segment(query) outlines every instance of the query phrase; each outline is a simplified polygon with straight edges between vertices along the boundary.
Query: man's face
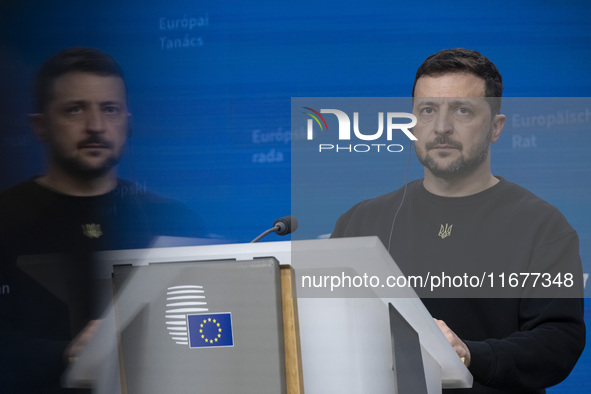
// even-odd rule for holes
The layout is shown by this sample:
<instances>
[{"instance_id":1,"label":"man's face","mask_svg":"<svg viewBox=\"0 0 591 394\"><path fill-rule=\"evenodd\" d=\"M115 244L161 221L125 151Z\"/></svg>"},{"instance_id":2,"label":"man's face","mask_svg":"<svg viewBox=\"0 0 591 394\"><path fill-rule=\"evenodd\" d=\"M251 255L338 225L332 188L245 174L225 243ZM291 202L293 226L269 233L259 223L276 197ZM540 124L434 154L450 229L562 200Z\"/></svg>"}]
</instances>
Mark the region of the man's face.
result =
<instances>
[{"instance_id":1,"label":"man's face","mask_svg":"<svg viewBox=\"0 0 591 394\"><path fill-rule=\"evenodd\" d=\"M53 82L52 98L43 114L36 114L32 117L35 130L42 140L48 144L50 163L71 175L93 177L101 176L113 170L123 155L128 135L128 123L130 115L127 108L125 86L123 80L116 76L102 76L90 73L74 72L62 75Z\"/></svg>"},{"instance_id":2,"label":"man's face","mask_svg":"<svg viewBox=\"0 0 591 394\"><path fill-rule=\"evenodd\" d=\"M451 179L469 174L484 166L489 166L490 143L497 141L506 118L502 115L492 116L489 104L484 97L485 81L471 73L450 73L437 76L423 76L417 81L413 106L413 113L417 118L417 123L412 132L418 139L415 143L415 149L419 160L427 170L437 177Z\"/></svg>"}]
</instances>

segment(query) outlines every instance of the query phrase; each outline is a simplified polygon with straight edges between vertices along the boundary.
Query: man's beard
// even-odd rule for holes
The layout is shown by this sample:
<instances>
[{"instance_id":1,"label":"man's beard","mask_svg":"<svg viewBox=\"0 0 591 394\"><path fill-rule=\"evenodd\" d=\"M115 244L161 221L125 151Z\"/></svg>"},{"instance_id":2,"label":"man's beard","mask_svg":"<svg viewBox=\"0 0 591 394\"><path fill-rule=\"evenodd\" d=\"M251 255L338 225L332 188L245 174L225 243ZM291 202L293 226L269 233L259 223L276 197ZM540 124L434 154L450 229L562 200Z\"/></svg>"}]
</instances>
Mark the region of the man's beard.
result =
<instances>
[{"instance_id":1,"label":"man's beard","mask_svg":"<svg viewBox=\"0 0 591 394\"><path fill-rule=\"evenodd\" d=\"M102 177L114 168L119 162L119 157L110 156L106 158L98 165L92 165L77 157L65 157L61 156L55 158L56 163L69 174L77 178L92 179L96 179Z\"/></svg>"},{"instance_id":2,"label":"man's beard","mask_svg":"<svg viewBox=\"0 0 591 394\"><path fill-rule=\"evenodd\" d=\"M421 158L420 151L416 150L418 160L435 176L444 179L453 179L460 178L471 173L483 163L488 156L490 148L490 143L492 135L492 126L485 139L472 147L468 158L463 154L444 168L436 163L438 162L427 152L432 148L438 145L447 145L461 150L463 146L459 142L452 140L446 136L439 136L434 140L425 145L425 151Z\"/></svg>"},{"instance_id":3,"label":"man's beard","mask_svg":"<svg viewBox=\"0 0 591 394\"><path fill-rule=\"evenodd\" d=\"M97 164L92 164L88 162L83 158L74 156L69 156L63 153L59 147L54 146L52 154L54 162L67 173L77 178L84 179L97 179L109 173L119 162L122 156L123 147L120 152L115 152L111 155L105 158ZM106 141L99 137L93 136L79 143L79 148L85 144L100 143L112 151L113 147L112 143Z\"/></svg>"}]
</instances>

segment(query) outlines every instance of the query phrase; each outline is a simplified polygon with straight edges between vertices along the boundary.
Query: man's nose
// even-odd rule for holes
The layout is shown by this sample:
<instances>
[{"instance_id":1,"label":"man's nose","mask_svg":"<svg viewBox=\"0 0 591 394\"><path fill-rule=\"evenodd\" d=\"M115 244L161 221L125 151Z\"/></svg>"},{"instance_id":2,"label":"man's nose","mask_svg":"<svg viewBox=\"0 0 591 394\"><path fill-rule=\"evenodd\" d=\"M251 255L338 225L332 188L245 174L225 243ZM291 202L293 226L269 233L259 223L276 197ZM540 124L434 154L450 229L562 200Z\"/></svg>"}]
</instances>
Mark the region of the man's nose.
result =
<instances>
[{"instance_id":1,"label":"man's nose","mask_svg":"<svg viewBox=\"0 0 591 394\"><path fill-rule=\"evenodd\" d=\"M435 122L434 129L435 134L441 134L445 135L453 133L453 120L451 115L446 111L440 111L437 115Z\"/></svg>"},{"instance_id":2,"label":"man's nose","mask_svg":"<svg viewBox=\"0 0 591 394\"><path fill-rule=\"evenodd\" d=\"M86 126L87 132L92 133L101 133L105 131L105 121L102 112L98 109L90 109L87 113Z\"/></svg>"}]
</instances>

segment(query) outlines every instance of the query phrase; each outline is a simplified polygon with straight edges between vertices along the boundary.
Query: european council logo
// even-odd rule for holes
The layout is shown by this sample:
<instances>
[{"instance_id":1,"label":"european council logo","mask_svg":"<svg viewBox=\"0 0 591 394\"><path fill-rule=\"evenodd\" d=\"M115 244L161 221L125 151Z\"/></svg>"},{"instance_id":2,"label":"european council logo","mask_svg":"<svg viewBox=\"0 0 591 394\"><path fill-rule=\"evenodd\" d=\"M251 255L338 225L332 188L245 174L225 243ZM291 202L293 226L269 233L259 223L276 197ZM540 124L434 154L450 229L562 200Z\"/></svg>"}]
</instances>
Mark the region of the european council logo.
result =
<instances>
[{"instance_id":1,"label":"european council logo","mask_svg":"<svg viewBox=\"0 0 591 394\"><path fill-rule=\"evenodd\" d=\"M167 300L165 317L167 330L176 344L185 346L189 344L187 322L187 315L196 313L209 311L205 297L203 286L193 285L184 285L182 286L172 286L167 289Z\"/></svg>"},{"instance_id":2,"label":"european council logo","mask_svg":"<svg viewBox=\"0 0 591 394\"><path fill-rule=\"evenodd\" d=\"M216 347L233 347L232 317L230 312L224 313L196 314L191 314L187 316L189 336L189 344L190 348Z\"/></svg>"}]
</instances>

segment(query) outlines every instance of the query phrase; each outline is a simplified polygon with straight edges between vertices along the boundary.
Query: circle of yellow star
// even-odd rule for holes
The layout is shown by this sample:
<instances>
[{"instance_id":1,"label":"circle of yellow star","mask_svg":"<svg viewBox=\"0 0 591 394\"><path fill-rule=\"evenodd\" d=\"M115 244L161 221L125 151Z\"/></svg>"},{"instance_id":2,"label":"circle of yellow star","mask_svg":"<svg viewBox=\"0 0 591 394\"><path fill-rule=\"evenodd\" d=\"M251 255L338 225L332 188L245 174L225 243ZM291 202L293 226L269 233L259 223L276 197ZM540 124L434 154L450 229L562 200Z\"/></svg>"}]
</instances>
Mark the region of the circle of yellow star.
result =
<instances>
[{"instance_id":1,"label":"circle of yellow star","mask_svg":"<svg viewBox=\"0 0 591 394\"><path fill-rule=\"evenodd\" d=\"M222 334L222 328L220 327L220 323L215 319L210 318L206 319L203 319L203 321L200 325L199 333L201 334L201 338L207 343L214 344L212 343L218 342L219 338L221 338ZM204 332L204 328L209 324L215 325L213 326L218 328L217 331L217 335L213 335L215 336L211 338L205 336Z\"/></svg>"}]
</instances>

